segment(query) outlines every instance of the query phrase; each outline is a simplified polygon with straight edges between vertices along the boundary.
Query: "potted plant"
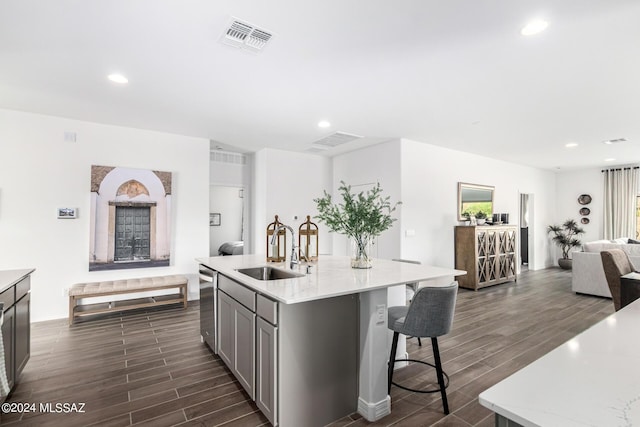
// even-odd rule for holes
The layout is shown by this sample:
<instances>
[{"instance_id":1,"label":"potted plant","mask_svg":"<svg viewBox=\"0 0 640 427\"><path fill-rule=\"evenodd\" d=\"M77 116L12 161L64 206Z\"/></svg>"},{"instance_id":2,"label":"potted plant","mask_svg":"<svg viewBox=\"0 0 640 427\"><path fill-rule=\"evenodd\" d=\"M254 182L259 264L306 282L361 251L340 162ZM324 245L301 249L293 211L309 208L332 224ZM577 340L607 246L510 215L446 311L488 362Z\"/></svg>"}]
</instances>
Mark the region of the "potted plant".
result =
<instances>
[{"instance_id":1,"label":"potted plant","mask_svg":"<svg viewBox=\"0 0 640 427\"><path fill-rule=\"evenodd\" d=\"M395 211L400 202L391 205L388 197L383 197L381 188L379 183L370 190L356 194L351 193L351 187L341 180L341 185L338 189L342 197L342 203L334 204L331 195L324 191L324 197L314 199L319 213L316 217L325 224L331 231L346 235L352 240L352 251L351 268L371 268L370 247L372 239L391 227L397 219L391 217L391 213Z\"/></svg>"},{"instance_id":2,"label":"potted plant","mask_svg":"<svg viewBox=\"0 0 640 427\"><path fill-rule=\"evenodd\" d=\"M481 210L475 214L475 215L477 222L478 225L484 225L486 221L487 215Z\"/></svg>"},{"instance_id":3,"label":"potted plant","mask_svg":"<svg viewBox=\"0 0 640 427\"><path fill-rule=\"evenodd\" d=\"M467 210L465 210L461 215L464 219L464 225L468 225L467 226L471 224L471 218L472 214Z\"/></svg>"},{"instance_id":4,"label":"potted plant","mask_svg":"<svg viewBox=\"0 0 640 427\"><path fill-rule=\"evenodd\" d=\"M559 266L564 269L571 269L572 265L572 260L568 257L572 249L582 244L578 236L586 232L584 229L578 226L577 222L571 219L567 219L561 226L557 225L552 225L548 226L548 233L552 234L552 240L562 249L562 258L558 259Z\"/></svg>"}]
</instances>

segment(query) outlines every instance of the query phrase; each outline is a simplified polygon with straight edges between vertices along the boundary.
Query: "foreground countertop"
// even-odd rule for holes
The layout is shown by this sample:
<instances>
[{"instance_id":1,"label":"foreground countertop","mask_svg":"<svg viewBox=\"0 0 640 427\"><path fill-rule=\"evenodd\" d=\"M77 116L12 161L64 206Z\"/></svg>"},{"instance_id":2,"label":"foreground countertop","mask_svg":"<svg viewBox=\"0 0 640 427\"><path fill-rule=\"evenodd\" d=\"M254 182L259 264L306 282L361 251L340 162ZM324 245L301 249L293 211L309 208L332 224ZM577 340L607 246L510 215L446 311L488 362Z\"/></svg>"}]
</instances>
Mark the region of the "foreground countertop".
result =
<instances>
[{"instance_id":1,"label":"foreground countertop","mask_svg":"<svg viewBox=\"0 0 640 427\"><path fill-rule=\"evenodd\" d=\"M195 259L200 263L242 283L251 288L276 300L287 304L291 304L369 291L401 284L423 281L466 274L460 270L379 259L374 259L372 269L354 269L350 267L350 258L346 256L320 256L318 260L310 263L303 263L295 267L294 271L302 274L306 273L306 264L311 265L311 273L302 277L272 281L259 281L236 271L236 269L269 265L278 268L288 270L288 263L267 263L264 255L237 255Z\"/></svg>"},{"instance_id":2,"label":"foreground countertop","mask_svg":"<svg viewBox=\"0 0 640 427\"><path fill-rule=\"evenodd\" d=\"M26 276L32 273L36 269L29 269L4 270L0 270L0 293L4 292L7 289L19 281Z\"/></svg>"},{"instance_id":3,"label":"foreground countertop","mask_svg":"<svg viewBox=\"0 0 640 427\"><path fill-rule=\"evenodd\" d=\"M618 311L526 367L480 394L479 400L482 405L503 416L524 426L640 426L640 343L638 336L640 329L640 299Z\"/></svg>"}]
</instances>

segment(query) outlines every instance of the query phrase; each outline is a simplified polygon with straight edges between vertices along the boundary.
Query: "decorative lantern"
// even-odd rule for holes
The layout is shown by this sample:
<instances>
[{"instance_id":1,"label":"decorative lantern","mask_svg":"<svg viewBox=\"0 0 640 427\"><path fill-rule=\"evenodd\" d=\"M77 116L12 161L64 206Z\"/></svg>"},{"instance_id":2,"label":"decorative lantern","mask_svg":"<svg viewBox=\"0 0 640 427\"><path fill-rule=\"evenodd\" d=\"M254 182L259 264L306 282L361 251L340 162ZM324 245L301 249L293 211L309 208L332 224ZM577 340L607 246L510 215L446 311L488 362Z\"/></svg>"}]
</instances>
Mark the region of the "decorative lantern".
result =
<instances>
[{"instance_id":1,"label":"decorative lantern","mask_svg":"<svg viewBox=\"0 0 640 427\"><path fill-rule=\"evenodd\" d=\"M267 226L267 239L266 243L267 247L267 261L272 262L280 262L285 261L286 255L286 229L282 229L278 232L275 245L271 245L271 239L276 229L281 225L283 225L278 219L278 215L275 215L275 221L271 223Z\"/></svg>"},{"instance_id":2,"label":"decorative lantern","mask_svg":"<svg viewBox=\"0 0 640 427\"><path fill-rule=\"evenodd\" d=\"M310 261L314 261L318 259L318 228L316 224L310 221L310 216L307 214L307 219L299 228L299 259L303 260L305 256Z\"/></svg>"}]
</instances>

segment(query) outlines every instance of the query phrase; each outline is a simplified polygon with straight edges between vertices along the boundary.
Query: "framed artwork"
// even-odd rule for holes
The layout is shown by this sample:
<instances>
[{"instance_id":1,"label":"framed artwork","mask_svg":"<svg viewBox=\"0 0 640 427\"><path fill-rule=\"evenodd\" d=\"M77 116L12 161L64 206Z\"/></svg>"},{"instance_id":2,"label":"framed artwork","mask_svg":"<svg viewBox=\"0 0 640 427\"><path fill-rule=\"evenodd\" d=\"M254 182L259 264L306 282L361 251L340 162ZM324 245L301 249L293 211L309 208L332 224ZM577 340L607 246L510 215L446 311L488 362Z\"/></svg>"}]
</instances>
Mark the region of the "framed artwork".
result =
<instances>
[{"instance_id":1,"label":"framed artwork","mask_svg":"<svg viewBox=\"0 0 640 427\"><path fill-rule=\"evenodd\" d=\"M158 267L165 267L171 265L171 231L172 172L145 169L91 165L91 197L89 271Z\"/></svg>"},{"instance_id":2,"label":"framed artwork","mask_svg":"<svg viewBox=\"0 0 640 427\"><path fill-rule=\"evenodd\" d=\"M220 226L221 224L221 214L219 213L210 213L210 226Z\"/></svg>"}]
</instances>

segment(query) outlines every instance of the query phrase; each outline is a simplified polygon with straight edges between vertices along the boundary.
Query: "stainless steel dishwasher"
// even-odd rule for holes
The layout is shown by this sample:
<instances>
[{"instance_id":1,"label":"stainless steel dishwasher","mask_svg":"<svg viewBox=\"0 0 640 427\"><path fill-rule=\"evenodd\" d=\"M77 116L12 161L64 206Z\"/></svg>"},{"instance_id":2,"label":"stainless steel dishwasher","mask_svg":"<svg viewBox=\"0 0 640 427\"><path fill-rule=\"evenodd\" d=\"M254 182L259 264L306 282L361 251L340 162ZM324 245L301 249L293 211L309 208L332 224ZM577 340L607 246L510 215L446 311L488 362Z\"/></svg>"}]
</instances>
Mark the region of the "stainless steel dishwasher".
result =
<instances>
[{"instance_id":1,"label":"stainless steel dishwasher","mask_svg":"<svg viewBox=\"0 0 640 427\"><path fill-rule=\"evenodd\" d=\"M217 277L217 272L201 264L199 267L199 284L200 306L200 317L201 341L205 343L217 354L216 343L216 322L215 317Z\"/></svg>"}]
</instances>

